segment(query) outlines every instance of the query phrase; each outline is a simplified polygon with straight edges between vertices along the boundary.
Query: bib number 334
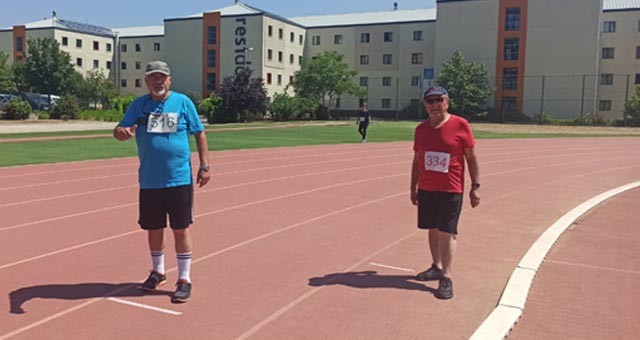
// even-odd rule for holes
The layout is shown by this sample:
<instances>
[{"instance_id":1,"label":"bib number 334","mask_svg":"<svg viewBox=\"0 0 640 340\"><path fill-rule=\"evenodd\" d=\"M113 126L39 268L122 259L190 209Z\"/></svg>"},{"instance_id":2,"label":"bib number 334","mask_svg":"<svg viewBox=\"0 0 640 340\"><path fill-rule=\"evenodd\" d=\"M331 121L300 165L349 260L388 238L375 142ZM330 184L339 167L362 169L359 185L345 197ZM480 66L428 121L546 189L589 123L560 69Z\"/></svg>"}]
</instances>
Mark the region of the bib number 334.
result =
<instances>
[{"instance_id":1,"label":"bib number 334","mask_svg":"<svg viewBox=\"0 0 640 340\"><path fill-rule=\"evenodd\" d=\"M153 114L149 115L148 123L147 128L147 132L152 133L172 133L177 131L178 117L177 113L164 113L162 114Z\"/></svg>"},{"instance_id":2,"label":"bib number 334","mask_svg":"<svg viewBox=\"0 0 640 340\"><path fill-rule=\"evenodd\" d=\"M450 158L450 154L441 152L427 151L425 154L425 167L427 171L432 171L444 173L448 173L449 169Z\"/></svg>"}]
</instances>

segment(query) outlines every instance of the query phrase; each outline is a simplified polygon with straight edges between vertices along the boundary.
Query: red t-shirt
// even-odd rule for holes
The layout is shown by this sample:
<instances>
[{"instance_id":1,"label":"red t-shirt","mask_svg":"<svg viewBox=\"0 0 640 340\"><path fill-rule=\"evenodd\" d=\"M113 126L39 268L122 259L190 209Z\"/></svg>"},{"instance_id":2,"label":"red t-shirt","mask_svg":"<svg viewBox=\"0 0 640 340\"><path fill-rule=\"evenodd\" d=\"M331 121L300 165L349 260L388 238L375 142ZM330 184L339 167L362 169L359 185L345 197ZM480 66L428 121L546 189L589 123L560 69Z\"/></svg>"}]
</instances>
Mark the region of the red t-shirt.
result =
<instances>
[{"instance_id":1,"label":"red t-shirt","mask_svg":"<svg viewBox=\"0 0 640 340\"><path fill-rule=\"evenodd\" d=\"M474 147L475 141L470 125L464 118L451 114L449 118L440 128L433 128L428 121L423 122L416 127L414 138L414 150L417 155L419 174L418 188L422 190L457 193L462 193L464 186L464 172L465 166L464 149Z\"/></svg>"}]
</instances>

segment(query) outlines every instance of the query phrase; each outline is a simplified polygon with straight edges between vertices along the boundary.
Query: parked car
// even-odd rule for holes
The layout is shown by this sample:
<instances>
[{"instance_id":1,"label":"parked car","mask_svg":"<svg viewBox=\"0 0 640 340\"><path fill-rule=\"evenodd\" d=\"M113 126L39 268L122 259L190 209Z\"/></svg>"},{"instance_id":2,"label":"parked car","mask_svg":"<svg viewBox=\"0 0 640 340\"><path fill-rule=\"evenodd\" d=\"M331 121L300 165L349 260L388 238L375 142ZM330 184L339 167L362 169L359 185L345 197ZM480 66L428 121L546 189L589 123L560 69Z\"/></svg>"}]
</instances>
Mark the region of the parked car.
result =
<instances>
[{"instance_id":1,"label":"parked car","mask_svg":"<svg viewBox=\"0 0 640 340\"><path fill-rule=\"evenodd\" d=\"M42 111L47 111L51 108L51 104L45 99L43 99L42 95L38 93L25 92L21 92L20 97L27 101L31 105L32 109Z\"/></svg>"},{"instance_id":2,"label":"parked car","mask_svg":"<svg viewBox=\"0 0 640 340\"><path fill-rule=\"evenodd\" d=\"M42 97L44 101L49 103L50 107L54 107L57 105L57 101L59 101L61 97L57 95L55 95L41 94L41 98Z\"/></svg>"},{"instance_id":3,"label":"parked car","mask_svg":"<svg viewBox=\"0 0 640 340\"><path fill-rule=\"evenodd\" d=\"M6 107L12 100L17 98L17 96L10 94L0 94L0 111L6 111Z\"/></svg>"}]
</instances>

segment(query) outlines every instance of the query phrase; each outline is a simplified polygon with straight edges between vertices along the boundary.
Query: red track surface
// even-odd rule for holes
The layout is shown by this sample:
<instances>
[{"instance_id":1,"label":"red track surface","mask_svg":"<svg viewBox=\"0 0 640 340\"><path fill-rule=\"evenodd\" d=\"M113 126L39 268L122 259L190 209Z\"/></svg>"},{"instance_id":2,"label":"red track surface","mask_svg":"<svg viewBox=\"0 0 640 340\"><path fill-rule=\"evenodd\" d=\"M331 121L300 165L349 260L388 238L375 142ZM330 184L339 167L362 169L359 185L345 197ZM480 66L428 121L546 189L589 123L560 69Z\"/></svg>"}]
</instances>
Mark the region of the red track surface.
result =
<instances>
[{"instance_id":1,"label":"red track surface","mask_svg":"<svg viewBox=\"0 0 640 340\"><path fill-rule=\"evenodd\" d=\"M415 229L415 208L409 203L408 186L412 152L410 143L361 144L269 149L211 153L215 166L212 184L196 191L193 268L194 296L188 304L170 304L171 284L158 294L144 295L134 285L146 277L150 263L145 234L136 226L137 212L136 159L119 159L0 169L0 292L0 339L110 339L119 338L156 339L161 337L192 339L383 339L468 338L495 306L508 277L526 250L549 225L576 205L604 191L640 179L640 138L564 139L479 140L478 150L482 176L482 206L471 211L467 200L461 221L454 275L455 299L439 302L431 293L437 284L412 281L414 274L429 265L426 234ZM182 313L174 315L115 302L104 297L110 297ZM167 248L168 281L175 281L175 254Z\"/></svg>"}]
</instances>

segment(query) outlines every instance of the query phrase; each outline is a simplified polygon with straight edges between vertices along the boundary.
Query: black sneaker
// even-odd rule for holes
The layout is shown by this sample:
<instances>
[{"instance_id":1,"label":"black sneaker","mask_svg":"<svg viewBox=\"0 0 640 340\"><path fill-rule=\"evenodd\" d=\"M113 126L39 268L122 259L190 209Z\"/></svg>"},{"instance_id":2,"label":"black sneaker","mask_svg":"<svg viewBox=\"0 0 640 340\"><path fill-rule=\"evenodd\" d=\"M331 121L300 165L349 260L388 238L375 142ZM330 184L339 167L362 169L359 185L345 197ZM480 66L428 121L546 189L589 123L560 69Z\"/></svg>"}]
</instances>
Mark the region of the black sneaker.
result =
<instances>
[{"instance_id":1,"label":"black sneaker","mask_svg":"<svg viewBox=\"0 0 640 340\"><path fill-rule=\"evenodd\" d=\"M166 275L160 273L154 270L150 274L148 278L143 282L140 288L146 291L151 292L155 291L157 287L165 283L166 281Z\"/></svg>"},{"instance_id":2,"label":"black sneaker","mask_svg":"<svg viewBox=\"0 0 640 340\"><path fill-rule=\"evenodd\" d=\"M453 297L453 286L452 281L449 277L445 277L441 279L440 278L438 288L434 294L436 298L441 299L449 299Z\"/></svg>"},{"instance_id":3,"label":"black sneaker","mask_svg":"<svg viewBox=\"0 0 640 340\"><path fill-rule=\"evenodd\" d=\"M432 264L432 266L427 270L416 275L416 280L421 281L429 281L438 280L444 278L443 271L434 264Z\"/></svg>"},{"instance_id":4,"label":"black sneaker","mask_svg":"<svg viewBox=\"0 0 640 340\"><path fill-rule=\"evenodd\" d=\"M191 295L192 288L192 284L184 279L180 279L176 284L176 289L172 297L172 302L185 302L189 300Z\"/></svg>"}]
</instances>

